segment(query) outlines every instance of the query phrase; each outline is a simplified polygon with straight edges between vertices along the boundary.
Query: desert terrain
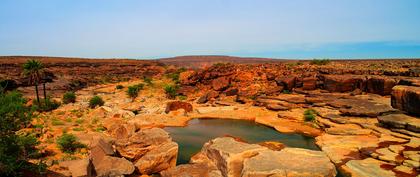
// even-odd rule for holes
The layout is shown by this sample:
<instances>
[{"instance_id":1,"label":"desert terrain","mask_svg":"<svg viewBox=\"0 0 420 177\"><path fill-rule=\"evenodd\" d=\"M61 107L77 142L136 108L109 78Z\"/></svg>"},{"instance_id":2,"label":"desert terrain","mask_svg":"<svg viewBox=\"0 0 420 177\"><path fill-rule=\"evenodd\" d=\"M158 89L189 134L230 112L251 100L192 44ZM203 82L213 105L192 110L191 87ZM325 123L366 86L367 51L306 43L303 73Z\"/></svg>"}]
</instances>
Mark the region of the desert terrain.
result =
<instances>
[{"instance_id":1,"label":"desert terrain","mask_svg":"<svg viewBox=\"0 0 420 177\"><path fill-rule=\"evenodd\" d=\"M150 60L110 59L93 59L17 56L13 57L0 57L0 80L7 91L17 89L28 99L27 106L35 105L35 90L28 78L22 75L22 65L29 59L35 59L43 63L45 70L42 80L51 99L60 104L56 109L45 111L35 111L35 116L30 124L21 129L21 133L33 134L41 143L37 145L42 157L30 159L31 163L45 163L47 171L40 176L161 176L165 177L178 176L208 177L295 176L415 176L420 176L420 59L354 60L285 60L215 56L189 56ZM203 119L224 119L247 120L270 127L283 134L300 134L313 139L319 150L290 147L281 142L266 142L252 143L229 135L209 140L186 164L177 164L177 156L182 150L179 145L164 128L187 126L190 120ZM62 150L57 142L65 134L73 134L82 145L70 153ZM75 100L69 103L63 103L63 94L74 91ZM104 100L102 104L91 106L91 99L96 96ZM137 88L138 92L132 95L129 88Z\"/></svg>"}]
</instances>

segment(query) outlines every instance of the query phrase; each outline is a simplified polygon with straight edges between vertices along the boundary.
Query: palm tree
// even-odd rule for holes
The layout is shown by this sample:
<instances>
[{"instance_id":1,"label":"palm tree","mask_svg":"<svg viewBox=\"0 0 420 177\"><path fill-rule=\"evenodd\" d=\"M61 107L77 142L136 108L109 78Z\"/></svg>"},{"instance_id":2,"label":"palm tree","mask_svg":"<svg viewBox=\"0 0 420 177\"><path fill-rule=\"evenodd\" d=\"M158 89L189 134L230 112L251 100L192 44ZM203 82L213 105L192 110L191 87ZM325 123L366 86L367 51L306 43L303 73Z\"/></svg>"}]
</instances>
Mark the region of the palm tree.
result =
<instances>
[{"instance_id":1,"label":"palm tree","mask_svg":"<svg viewBox=\"0 0 420 177\"><path fill-rule=\"evenodd\" d=\"M44 71L44 67L42 63L41 62L37 60L31 59L32 60L28 60L23 66L23 73L24 75L29 77L30 84L33 84L35 87L35 89L37 101L38 105L40 102L39 98L38 85L41 79L41 76ZM45 89L45 87L43 88ZM44 91L45 94L45 90Z\"/></svg>"}]
</instances>

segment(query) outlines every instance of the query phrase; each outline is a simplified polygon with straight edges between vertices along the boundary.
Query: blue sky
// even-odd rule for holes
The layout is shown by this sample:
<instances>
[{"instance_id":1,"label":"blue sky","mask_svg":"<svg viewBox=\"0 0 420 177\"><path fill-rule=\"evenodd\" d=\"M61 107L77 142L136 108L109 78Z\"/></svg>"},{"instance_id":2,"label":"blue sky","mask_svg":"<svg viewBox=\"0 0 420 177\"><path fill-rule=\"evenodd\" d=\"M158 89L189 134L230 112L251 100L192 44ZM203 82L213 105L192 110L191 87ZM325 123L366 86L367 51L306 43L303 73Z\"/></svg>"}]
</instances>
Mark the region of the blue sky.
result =
<instances>
[{"instance_id":1,"label":"blue sky","mask_svg":"<svg viewBox=\"0 0 420 177\"><path fill-rule=\"evenodd\" d=\"M381 58L420 57L420 0L244 0L58 0L0 0L0 55L35 55L110 58L152 58L185 55L227 55L284 58Z\"/></svg>"}]
</instances>

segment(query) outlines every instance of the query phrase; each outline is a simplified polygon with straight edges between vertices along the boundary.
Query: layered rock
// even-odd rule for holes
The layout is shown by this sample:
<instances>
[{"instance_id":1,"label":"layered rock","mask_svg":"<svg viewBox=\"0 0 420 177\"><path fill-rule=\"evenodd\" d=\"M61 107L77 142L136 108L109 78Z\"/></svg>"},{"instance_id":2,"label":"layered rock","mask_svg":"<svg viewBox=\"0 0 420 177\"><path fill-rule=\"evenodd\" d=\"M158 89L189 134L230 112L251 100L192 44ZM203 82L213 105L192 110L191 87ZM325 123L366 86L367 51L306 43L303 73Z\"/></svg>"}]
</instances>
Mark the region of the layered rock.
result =
<instances>
[{"instance_id":1,"label":"layered rock","mask_svg":"<svg viewBox=\"0 0 420 177\"><path fill-rule=\"evenodd\" d=\"M191 112L193 109L193 108L191 104L187 102L177 101L171 101L173 102L168 102L166 108L165 112L168 113L171 111L175 111L179 109L184 109L186 113L187 112Z\"/></svg>"},{"instance_id":2,"label":"layered rock","mask_svg":"<svg viewBox=\"0 0 420 177\"><path fill-rule=\"evenodd\" d=\"M296 148L275 148L275 150L256 144L250 144L239 141L231 137L223 137L214 139L206 143L198 154L191 158L190 164L180 166L161 172L162 176L215 176L233 177L244 176L242 177L259 176L321 176L332 177L336 175L335 167L330 161L326 154L320 151L307 150Z\"/></svg>"},{"instance_id":3,"label":"layered rock","mask_svg":"<svg viewBox=\"0 0 420 177\"><path fill-rule=\"evenodd\" d=\"M158 128L152 128L150 129L143 129L137 132L133 135L127 139L120 139L116 141L116 148L119 154L124 157L128 159L134 163L138 171L143 174L149 174L156 173L174 166L176 165L176 160L178 152L178 143L173 142L169 134L162 129Z\"/></svg>"},{"instance_id":4,"label":"layered rock","mask_svg":"<svg viewBox=\"0 0 420 177\"><path fill-rule=\"evenodd\" d=\"M410 116L403 114L391 114L387 115L378 117L378 121L380 122L382 126L390 128L403 129L404 129L415 132L420 133L420 119L415 117Z\"/></svg>"},{"instance_id":5,"label":"layered rock","mask_svg":"<svg viewBox=\"0 0 420 177\"><path fill-rule=\"evenodd\" d=\"M365 84L365 78L360 76L348 75L323 75L324 79L323 83L325 89L331 92L348 92L352 91L356 89L364 90Z\"/></svg>"},{"instance_id":6,"label":"layered rock","mask_svg":"<svg viewBox=\"0 0 420 177\"><path fill-rule=\"evenodd\" d=\"M392 91L392 89L397 83L395 79L384 77L371 77L367 79L367 92L382 95L390 95Z\"/></svg>"},{"instance_id":7,"label":"layered rock","mask_svg":"<svg viewBox=\"0 0 420 177\"><path fill-rule=\"evenodd\" d=\"M395 108L402 110L414 115L420 116L420 87L398 85L393 88L391 95L391 105Z\"/></svg>"}]
</instances>

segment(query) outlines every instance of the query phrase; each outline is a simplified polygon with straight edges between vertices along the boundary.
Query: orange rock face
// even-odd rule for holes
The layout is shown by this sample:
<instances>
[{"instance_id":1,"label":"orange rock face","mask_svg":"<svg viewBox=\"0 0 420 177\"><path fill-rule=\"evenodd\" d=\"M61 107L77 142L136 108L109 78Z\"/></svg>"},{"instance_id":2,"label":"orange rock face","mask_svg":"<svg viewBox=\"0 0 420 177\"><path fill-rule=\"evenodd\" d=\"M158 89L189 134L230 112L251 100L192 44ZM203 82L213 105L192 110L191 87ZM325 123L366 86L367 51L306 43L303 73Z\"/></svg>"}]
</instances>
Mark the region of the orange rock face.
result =
<instances>
[{"instance_id":1,"label":"orange rock face","mask_svg":"<svg viewBox=\"0 0 420 177\"><path fill-rule=\"evenodd\" d=\"M420 115L420 87L408 86L404 86L398 85L400 86L395 86L392 91L391 102L391 103L393 107L407 112L414 115Z\"/></svg>"}]
</instances>

